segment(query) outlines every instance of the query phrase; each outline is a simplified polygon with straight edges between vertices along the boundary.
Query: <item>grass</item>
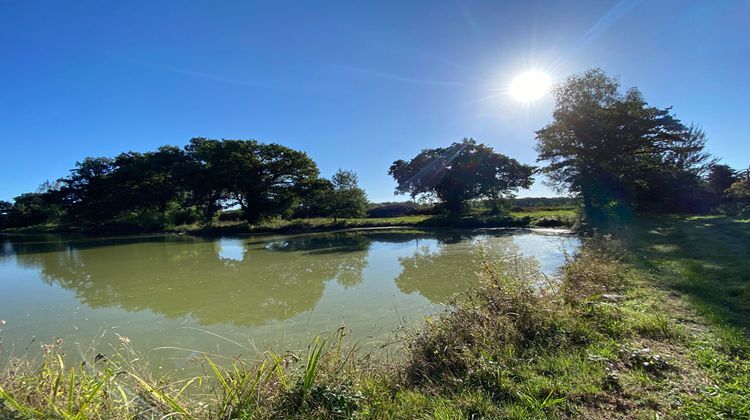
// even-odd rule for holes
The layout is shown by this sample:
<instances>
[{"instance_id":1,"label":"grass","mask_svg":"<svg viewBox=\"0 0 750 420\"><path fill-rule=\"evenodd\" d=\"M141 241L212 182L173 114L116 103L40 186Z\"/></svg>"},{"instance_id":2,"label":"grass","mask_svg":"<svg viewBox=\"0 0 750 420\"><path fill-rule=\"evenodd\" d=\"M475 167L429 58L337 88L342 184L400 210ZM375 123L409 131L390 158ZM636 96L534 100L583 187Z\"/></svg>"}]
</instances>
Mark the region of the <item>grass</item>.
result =
<instances>
[{"instance_id":1,"label":"grass","mask_svg":"<svg viewBox=\"0 0 750 420\"><path fill-rule=\"evenodd\" d=\"M244 222L218 222L210 226L188 225L173 227L170 231L198 234L220 234L288 232L315 231L342 229L384 227L462 228L524 227L573 227L577 220L577 212L573 209L533 210L527 211L512 212L507 215L501 216L482 215L474 214L457 217L422 215L406 216L387 218L367 218L345 219L321 218L283 220L279 219L264 222L257 225L249 225Z\"/></svg>"},{"instance_id":2,"label":"grass","mask_svg":"<svg viewBox=\"0 0 750 420\"><path fill-rule=\"evenodd\" d=\"M695 313L686 315L682 310L671 310L671 315L681 321L687 330L699 330L686 338L686 347L691 358L706 375L707 382L696 398L690 400L686 406L686 413L696 417L710 418L720 414L728 418L750 417L750 373L748 333L750 329L750 221L719 217L673 217L651 219L641 223L633 238L634 262L642 271L648 273L653 284L668 293L672 300L682 302Z\"/></svg>"},{"instance_id":3,"label":"grass","mask_svg":"<svg viewBox=\"0 0 750 420\"><path fill-rule=\"evenodd\" d=\"M750 362L748 278L748 222L723 218L664 217L645 219L614 236L591 236L577 255L569 257L558 281L549 281L522 257L497 262L482 258L478 267L483 281L478 289L468 293L448 311L437 314L403 335L403 359L379 360L346 343L344 327L315 339L306 350L296 354L265 353L261 359L218 364L206 357L204 375L175 381L167 377L154 378L125 342L119 356L82 366L65 366L55 345L50 346L41 364L18 360L0 373L0 417L119 418L279 418L718 418L750 418Z\"/></svg>"},{"instance_id":4,"label":"grass","mask_svg":"<svg viewBox=\"0 0 750 420\"><path fill-rule=\"evenodd\" d=\"M164 231L171 232L211 235L252 233L284 233L382 227L482 228L505 227L573 227L577 221L577 209L552 209L540 210L531 208L527 210L512 212L503 216L497 216L474 214L451 218L443 216L419 215L384 218L356 218L348 219L318 218L285 220L281 219L269 220L256 225L250 225L242 221L224 221L214 222L210 227L196 224L167 227ZM3 233L26 234L51 233L96 233L94 232L83 232L74 226L67 226L51 223L20 228L5 229Z\"/></svg>"},{"instance_id":5,"label":"grass","mask_svg":"<svg viewBox=\"0 0 750 420\"><path fill-rule=\"evenodd\" d=\"M404 216L391 218L368 218L346 219L321 218L299 219L288 220L276 219L263 222L257 225L250 225L242 221L216 222L210 226L192 225L178 226L168 230L194 234L226 234L249 233L288 233L359 228L382 227L406 227L417 226L428 218L427 216Z\"/></svg>"},{"instance_id":6,"label":"grass","mask_svg":"<svg viewBox=\"0 0 750 420\"><path fill-rule=\"evenodd\" d=\"M658 272L658 284L680 293L717 326L729 324L742 328L750 328L750 282L747 277L750 272L750 222L722 217L664 217L643 222L638 230L641 234L633 239L638 258L644 270Z\"/></svg>"},{"instance_id":7,"label":"grass","mask_svg":"<svg viewBox=\"0 0 750 420\"><path fill-rule=\"evenodd\" d=\"M71 231L75 231L76 229L68 226L64 226L58 223L51 222L47 223L22 227L5 229L0 232L5 233L30 234L65 233Z\"/></svg>"}]
</instances>

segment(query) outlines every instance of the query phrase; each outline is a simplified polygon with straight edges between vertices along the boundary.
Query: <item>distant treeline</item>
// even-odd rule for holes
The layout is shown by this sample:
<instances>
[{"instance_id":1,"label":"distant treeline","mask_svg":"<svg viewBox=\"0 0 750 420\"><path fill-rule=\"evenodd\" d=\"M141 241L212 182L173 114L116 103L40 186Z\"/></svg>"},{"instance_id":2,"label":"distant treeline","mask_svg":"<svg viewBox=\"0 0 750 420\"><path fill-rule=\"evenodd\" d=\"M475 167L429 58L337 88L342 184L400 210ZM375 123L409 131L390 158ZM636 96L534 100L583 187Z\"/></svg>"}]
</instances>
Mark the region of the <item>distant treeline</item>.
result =
<instances>
[{"instance_id":1,"label":"distant treeline","mask_svg":"<svg viewBox=\"0 0 750 420\"><path fill-rule=\"evenodd\" d=\"M403 202L392 202L370 203L367 210L368 217L378 218L385 217L395 217L411 215L430 215L439 214L445 211L439 203L422 203L411 201L405 201ZM578 207L581 203L580 199L572 197L527 197L519 198L511 197L501 201L501 210L549 209L570 209ZM480 200L472 203L471 208L485 212L491 212L493 208L498 205L497 201L489 200Z\"/></svg>"},{"instance_id":2,"label":"distant treeline","mask_svg":"<svg viewBox=\"0 0 750 420\"><path fill-rule=\"evenodd\" d=\"M414 215L430 215L440 213L442 210L438 203L420 203L412 201L407 201L403 202L392 202L370 203L368 206L367 213L368 217L375 218L379 218L396 217Z\"/></svg>"},{"instance_id":3,"label":"distant treeline","mask_svg":"<svg viewBox=\"0 0 750 420\"><path fill-rule=\"evenodd\" d=\"M520 208L572 208L580 205L580 199L571 197L523 197L521 198L515 198L512 202L513 207Z\"/></svg>"},{"instance_id":4,"label":"distant treeline","mask_svg":"<svg viewBox=\"0 0 750 420\"><path fill-rule=\"evenodd\" d=\"M160 229L165 226L199 222L211 223L222 209L238 207L242 218L251 224L269 216L294 217L360 217L365 216L367 201L364 191L358 187L356 173L340 170L329 180L321 178L316 163L305 153L276 144L265 144L252 140L213 140L194 137L186 147L164 146L150 153L127 152L112 158L103 157L87 158L77 163L71 174L52 183L44 183L36 193L27 193L15 198L14 203L0 202L0 228L19 227L45 223L58 223L94 230L139 231Z\"/></svg>"}]
</instances>

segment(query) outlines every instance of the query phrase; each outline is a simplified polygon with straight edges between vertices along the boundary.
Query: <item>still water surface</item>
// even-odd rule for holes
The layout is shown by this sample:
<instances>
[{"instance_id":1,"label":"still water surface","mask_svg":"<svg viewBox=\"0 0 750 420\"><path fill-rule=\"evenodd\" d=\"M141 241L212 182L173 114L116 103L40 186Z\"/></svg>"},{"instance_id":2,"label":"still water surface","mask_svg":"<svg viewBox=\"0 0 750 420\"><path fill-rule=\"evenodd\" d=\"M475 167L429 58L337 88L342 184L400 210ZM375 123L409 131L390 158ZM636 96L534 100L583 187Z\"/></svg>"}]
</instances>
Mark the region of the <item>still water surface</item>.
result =
<instances>
[{"instance_id":1,"label":"still water surface","mask_svg":"<svg viewBox=\"0 0 750 420\"><path fill-rule=\"evenodd\" d=\"M396 328L414 323L446 306L453 296L477 284L477 241L483 242L499 257L517 254L535 258L543 272L553 275L564 260L563 251L571 253L579 246L578 238L558 232L525 230L468 232L454 231L398 231L394 230L276 236L205 238L175 235L88 239L49 237L0 238L0 308L2 357L40 354L40 344L63 338L65 352L72 357L117 345L121 337L127 337L135 349L167 368L183 368L203 352L228 356L268 350L282 351L303 348L318 332L335 330L342 322L360 343L385 343Z\"/></svg>"}]
</instances>

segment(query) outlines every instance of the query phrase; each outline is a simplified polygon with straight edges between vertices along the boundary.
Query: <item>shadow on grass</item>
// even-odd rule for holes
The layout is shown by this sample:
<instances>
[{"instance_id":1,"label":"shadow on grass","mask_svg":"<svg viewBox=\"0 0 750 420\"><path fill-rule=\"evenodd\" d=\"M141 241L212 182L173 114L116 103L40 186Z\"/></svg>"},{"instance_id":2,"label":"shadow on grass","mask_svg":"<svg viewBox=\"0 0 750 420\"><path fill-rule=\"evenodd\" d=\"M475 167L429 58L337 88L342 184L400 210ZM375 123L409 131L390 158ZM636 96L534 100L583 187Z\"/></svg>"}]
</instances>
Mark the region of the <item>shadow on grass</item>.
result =
<instances>
[{"instance_id":1,"label":"shadow on grass","mask_svg":"<svg viewBox=\"0 0 750 420\"><path fill-rule=\"evenodd\" d=\"M724 217L660 217L643 220L633 226L634 252L640 266L654 273L659 284L687 296L712 322L727 323L742 330L747 334L750 329L750 223Z\"/></svg>"}]
</instances>

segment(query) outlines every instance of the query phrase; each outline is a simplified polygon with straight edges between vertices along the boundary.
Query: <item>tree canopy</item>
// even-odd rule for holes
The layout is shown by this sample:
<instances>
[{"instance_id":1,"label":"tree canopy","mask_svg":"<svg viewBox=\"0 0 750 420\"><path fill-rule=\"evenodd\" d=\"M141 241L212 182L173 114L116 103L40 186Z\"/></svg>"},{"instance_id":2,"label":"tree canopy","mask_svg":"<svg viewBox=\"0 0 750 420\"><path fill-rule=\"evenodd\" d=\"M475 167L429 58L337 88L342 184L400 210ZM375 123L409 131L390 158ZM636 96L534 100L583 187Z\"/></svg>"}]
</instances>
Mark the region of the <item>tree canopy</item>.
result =
<instances>
[{"instance_id":1,"label":"tree canopy","mask_svg":"<svg viewBox=\"0 0 750 420\"><path fill-rule=\"evenodd\" d=\"M358 186L358 177L355 172L346 170L339 169L331 178L331 182L332 190L330 195L328 212L331 217L338 218L347 218L365 217L367 209L367 197L365 191Z\"/></svg>"},{"instance_id":2,"label":"tree canopy","mask_svg":"<svg viewBox=\"0 0 750 420\"><path fill-rule=\"evenodd\" d=\"M193 138L188 147L189 156L193 159L199 173L197 190L209 207L214 208L219 201L228 201L241 207L247 222L255 222L266 216L288 214L299 196L318 179L319 173L316 163L305 153L276 144L265 144L252 140L211 140L203 138Z\"/></svg>"},{"instance_id":3,"label":"tree canopy","mask_svg":"<svg viewBox=\"0 0 750 420\"><path fill-rule=\"evenodd\" d=\"M746 218L750 217L750 170L749 168L744 176L738 176L736 181L733 182L725 191L726 196L724 201L724 208L727 213Z\"/></svg>"},{"instance_id":4,"label":"tree canopy","mask_svg":"<svg viewBox=\"0 0 750 420\"><path fill-rule=\"evenodd\" d=\"M365 191L358 186L358 177L354 171L339 169L330 180L322 179L316 180L304 194L301 205L295 213L296 217L323 217L346 218L356 218L366 216L368 202Z\"/></svg>"},{"instance_id":5,"label":"tree canopy","mask_svg":"<svg viewBox=\"0 0 750 420\"><path fill-rule=\"evenodd\" d=\"M253 140L217 140L194 137L186 147L162 146L155 151L122 153L114 157L88 157L77 163L70 175L53 184L49 183L35 193L29 193L16 197L14 205L2 205L0 220L1 227L25 226L52 221L62 221L81 227L104 230L156 230L165 226L199 221L210 223L221 209L239 208L244 219L252 224L266 217L289 217L316 205L310 202L318 198L325 206L319 206L317 216L358 217L365 213L366 195L356 184L356 173L340 170L331 181L320 178L317 165L306 153L277 144L266 144ZM319 198L312 193L322 187L327 193Z\"/></svg>"},{"instance_id":6,"label":"tree canopy","mask_svg":"<svg viewBox=\"0 0 750 420\"><path fill-rule=\"evenodd\" d=\"M696 126L687 127L667 108L659 108L648 105L640 91L634 87L621 94L619 82L609 77L601 69L593 69L582 74L571 76L553 91L556 102L551 123L536 132L538 159L547 163L541 170L550 179L552 184L562 190L567 190L582 197L587 214L591 215L615 201L640 210L672 209L689 204L688 193L697 187L703 170L708 161L708 155L703 151L706 139L704 132Z\"/></svg>"},{"instance_id":7,"label":"tree canopy","mask_svg":"<svg viewBox=\"0 0 750 420\"><path fill-rule=\"evenodd\" d=\"M425 149L409 161L397 160L390 166L389 174L397 181L396 194L408 194L413 198L421 197L440 200L451 215L462 211L469 200L480 199L496 199L531 185L534 167L520 163L514 159L496 152L489 146L477 143L474 139L466 138L445 148Z\"/></svg>"},{"instance_id":8,"label":"tree canopy","mask_svg":"<svg viewBox=\"0 0 750 420\"><path fill-rule=\"evenodd\" d=\"M739 178L737 173L734 169L727 165L718 163L710 166L708 172L706 179L708 188L715 194L722 194L736 182Z\"/></svg>"}]
</instances>

